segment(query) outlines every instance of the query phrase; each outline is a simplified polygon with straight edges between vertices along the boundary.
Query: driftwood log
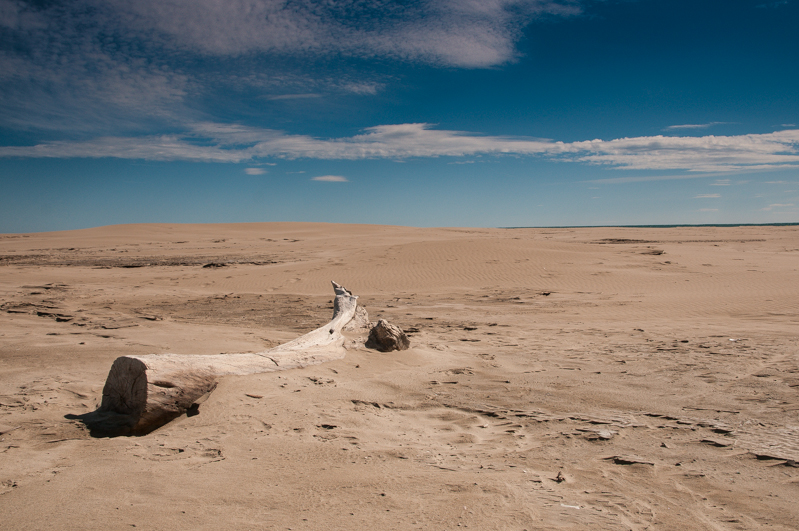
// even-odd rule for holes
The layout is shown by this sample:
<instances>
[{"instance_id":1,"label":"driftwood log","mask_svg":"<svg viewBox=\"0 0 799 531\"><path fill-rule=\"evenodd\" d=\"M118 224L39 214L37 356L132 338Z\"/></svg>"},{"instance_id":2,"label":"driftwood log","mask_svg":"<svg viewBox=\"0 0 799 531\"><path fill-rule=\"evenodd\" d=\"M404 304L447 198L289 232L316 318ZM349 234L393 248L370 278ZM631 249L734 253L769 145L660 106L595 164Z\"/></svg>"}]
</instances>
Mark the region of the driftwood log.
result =
<instances>
[{"instance_id":1,"label":"driftwood log","mask_svg":"<svg viewBox=\"0 0 799 531\"><path fill-rule=\"evenodd\" d=\"M329 323L292 341L262 352L233 354L197 355L159 354L139 356L121 356L114 361L104 386L101 406L98 411L102 413L112 413L126 417L126 432L134 435L148 433L196 406L199 400L216 388L219 377L226 375L244 375L303 367L343 358L345 354L343 329L358 313L358 320L368 322L366 311L357 306L357 297L333 281L335 294L333 318Z\"/></svg>"}]
</instances>

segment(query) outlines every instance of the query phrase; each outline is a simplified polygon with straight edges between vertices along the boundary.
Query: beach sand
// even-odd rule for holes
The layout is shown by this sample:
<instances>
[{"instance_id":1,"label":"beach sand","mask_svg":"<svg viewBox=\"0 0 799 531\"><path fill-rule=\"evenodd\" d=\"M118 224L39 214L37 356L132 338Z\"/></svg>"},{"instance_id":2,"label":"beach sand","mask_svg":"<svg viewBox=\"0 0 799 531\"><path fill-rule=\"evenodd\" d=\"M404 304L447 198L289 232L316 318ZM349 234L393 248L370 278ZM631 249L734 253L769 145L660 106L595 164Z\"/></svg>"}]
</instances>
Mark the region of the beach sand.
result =
<instances>
[{"instance_id":1,"label":"beach sand","mask_svg":"<svg viewBox=\"0 0 799 531\"><path fill-rule=\"evenodd\" d=\"M217 225L131 225L62 232L0 236L0 529L214 529L370 530L445 529L798 529L799 517L799 227L582 228L570 229L439 229L300 223ZM387 353L353 347L342 360L291 371L225 377L193 417L181 417L144 437L97 438L75 417L96 410L110 365L117 356L157 353L211 354L258 351L291 340L330 320L333 279L359 296L372 321L383 318L409 332L410 350Z\"/></svg>"}]
</instances>

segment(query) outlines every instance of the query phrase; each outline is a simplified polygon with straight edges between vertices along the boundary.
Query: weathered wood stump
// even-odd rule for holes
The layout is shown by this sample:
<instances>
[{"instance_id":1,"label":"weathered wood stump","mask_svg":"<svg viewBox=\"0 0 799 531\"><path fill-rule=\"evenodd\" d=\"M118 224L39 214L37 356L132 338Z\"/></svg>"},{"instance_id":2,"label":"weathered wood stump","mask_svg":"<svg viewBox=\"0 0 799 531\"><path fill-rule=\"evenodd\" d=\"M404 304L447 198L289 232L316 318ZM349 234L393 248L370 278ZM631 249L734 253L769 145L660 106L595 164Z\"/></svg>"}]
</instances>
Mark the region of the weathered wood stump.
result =
<instances>
[{"instance_id":1,"label":"weathered wood stump","mask_svg":"<svg viewBox=\"0 0 799 531\"><path fill-rule=\"evenodd\" d=\"M114 361L105 384L99 413L114 413L126 416L127 432L134 435L146 434L184 413L215 388L220 377L226 375L244 375L303 367L343 358L345 354L342 328L352 320L358 310L358 321L363 321L366 311L357 307L357 297L333 281L335 294L333 318L329 323L292 341L262 352L233 354L200 355L157 354L141 356L121 356Z\"/></svg>"}]
</instances>

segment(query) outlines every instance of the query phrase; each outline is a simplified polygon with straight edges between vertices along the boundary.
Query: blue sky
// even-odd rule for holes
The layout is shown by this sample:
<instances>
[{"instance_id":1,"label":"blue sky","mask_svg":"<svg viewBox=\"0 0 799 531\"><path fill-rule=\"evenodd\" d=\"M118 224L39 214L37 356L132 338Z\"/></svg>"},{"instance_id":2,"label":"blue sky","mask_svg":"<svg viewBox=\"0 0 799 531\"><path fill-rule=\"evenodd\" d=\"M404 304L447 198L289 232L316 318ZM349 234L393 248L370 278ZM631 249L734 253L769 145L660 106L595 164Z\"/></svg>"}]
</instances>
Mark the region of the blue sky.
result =
<instances>
[{"instance_id":1,"label":"blue sky","mask_svg":"<svg viewBox=\"0 0 799 531\"><path fill-rule=\"evenodd\" d=\"M799 0L425 0L137 0L0 0L0 233L58 230L122 223L177 222L315 221L433 226L528 226L799 222Z\"/></svg>"}]
</instances>

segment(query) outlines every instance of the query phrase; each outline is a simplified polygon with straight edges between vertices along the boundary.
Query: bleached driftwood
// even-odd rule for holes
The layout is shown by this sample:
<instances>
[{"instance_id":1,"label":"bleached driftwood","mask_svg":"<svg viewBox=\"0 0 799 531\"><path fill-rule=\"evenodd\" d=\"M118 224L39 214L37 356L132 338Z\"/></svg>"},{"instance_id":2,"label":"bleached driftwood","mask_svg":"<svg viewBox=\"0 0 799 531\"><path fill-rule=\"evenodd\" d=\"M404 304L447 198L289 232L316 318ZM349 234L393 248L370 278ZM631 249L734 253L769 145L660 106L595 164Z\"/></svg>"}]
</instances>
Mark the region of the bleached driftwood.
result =
<instances>
[{"instance_id":1,"label":"bleached driftwood","mask_svg":"<svg viewBox=\"0 0 799 531\"><path fill-rule=\"evenodd\" d=\"M122 356L114 361L104 387L100 412L112 412L128 416L129 434L148 433L184 413L215 388L220 376L253 374L302 367L342 358L345 354L342 328L355 318L358 309L359 319L368 321L365 310L357 308L357 297L333 281L335 294L333 318L329 323L292 341L262 352L234 354L202 355L157 354L141 356Z\"/></svg>"}]
</instances>

